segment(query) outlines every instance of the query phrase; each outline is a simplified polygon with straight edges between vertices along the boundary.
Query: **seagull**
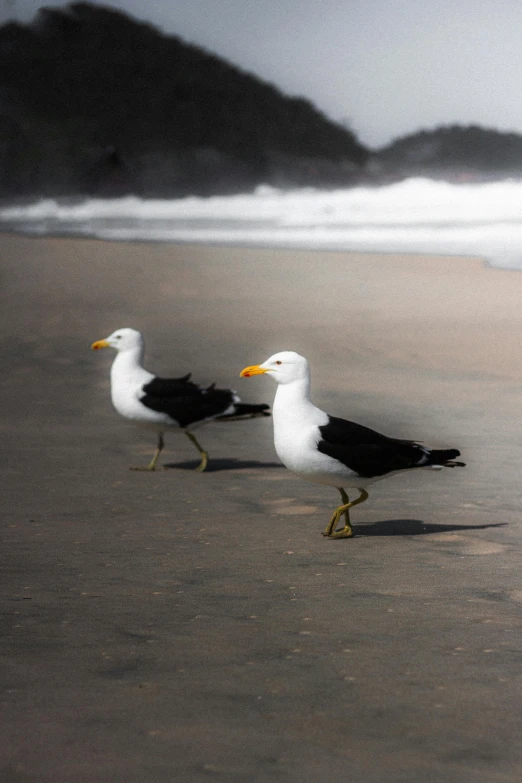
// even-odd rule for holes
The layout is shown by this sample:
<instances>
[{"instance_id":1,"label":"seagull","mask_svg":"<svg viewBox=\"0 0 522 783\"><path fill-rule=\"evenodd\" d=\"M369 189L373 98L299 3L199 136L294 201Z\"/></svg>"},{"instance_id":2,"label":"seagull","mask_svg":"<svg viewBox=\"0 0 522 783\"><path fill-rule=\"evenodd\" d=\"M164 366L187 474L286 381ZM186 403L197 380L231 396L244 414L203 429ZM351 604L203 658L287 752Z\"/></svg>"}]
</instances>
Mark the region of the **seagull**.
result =
<instances>
[{"instance_id":1,"label":"seagull","mask_svg":"<svg viewBox=\"0 0 522 783\"><path fill-rule=\"evenodd\" d=\"M273 355L262 364L249 366L241 370L240 377L269 374L278 384L273 407L274 442L277 455L286 467L301 478L312 482L336 487L341 494L342 504L336 508L323 534L330 538L346 538L354 536L348 510L368 499L367 486L390 475L414 468L439 469L466 465L455 460L461 453L456 449L431 449L413 441L390 438L364 426L327 414L313 404L310 397L311 376L307 359L292 351L283 351ZM344 488L356 488L360 494L355 500L350 501ZM345 519L344 527L336 529L343 514Z\"/></svg>"},{"instance_id":2,"label":"seagull","mask_svg":"<svg viewBox=\"0 0 522 783\"><path fill-rule=\"evenodd\" d=\"M201 461L196 470L202 473L208 465L208 454L201 446L191 430L213 420L232 420L270 415L268 404L242 404L235 391L227 389L216 389L213 384L207 388L202 388L191 381L191 374L175 379L162 379L143 368L144 340L140 332L131 328L120 328L104 339L94 342L91 347L95 350L110 347L118 351L111 367L111 397L115 410L125 418L137 424L158 431L157 449L149 465L131 469L136 470L155 470L158 458L164 447L164 434L165 430L180 429L196 447L200 453Z\"/></svg>"}]
</instances>

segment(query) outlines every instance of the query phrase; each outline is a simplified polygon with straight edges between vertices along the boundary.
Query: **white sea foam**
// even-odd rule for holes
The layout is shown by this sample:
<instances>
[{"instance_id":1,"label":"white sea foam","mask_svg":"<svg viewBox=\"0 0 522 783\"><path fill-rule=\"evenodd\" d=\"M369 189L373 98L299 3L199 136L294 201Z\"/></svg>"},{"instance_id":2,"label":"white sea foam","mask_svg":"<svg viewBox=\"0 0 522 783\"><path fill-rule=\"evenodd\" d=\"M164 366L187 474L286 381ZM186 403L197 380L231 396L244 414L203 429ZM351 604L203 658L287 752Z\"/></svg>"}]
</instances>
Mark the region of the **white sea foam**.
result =
<instances>
[{"instance_id":1,"label":"white sea foam","mask_svg":"<svg viewBox=\"0 0 522 783\"><path fill-rule=\"evenodd\" d=\"M89 199L79 203L67 204L48 199L29 205L6 207L0 210L0 226L35 234L72 234L111 239L215 243L386 252L447 254L481 256L494 266L522 269L522 181L508 180L476 184L457 184L420 178L412 178L390 185L321 191L310 188L284 192L263 185L251 194L170 200L156 200L131 197L111 200Z\"/></svg>"}]
</instances>

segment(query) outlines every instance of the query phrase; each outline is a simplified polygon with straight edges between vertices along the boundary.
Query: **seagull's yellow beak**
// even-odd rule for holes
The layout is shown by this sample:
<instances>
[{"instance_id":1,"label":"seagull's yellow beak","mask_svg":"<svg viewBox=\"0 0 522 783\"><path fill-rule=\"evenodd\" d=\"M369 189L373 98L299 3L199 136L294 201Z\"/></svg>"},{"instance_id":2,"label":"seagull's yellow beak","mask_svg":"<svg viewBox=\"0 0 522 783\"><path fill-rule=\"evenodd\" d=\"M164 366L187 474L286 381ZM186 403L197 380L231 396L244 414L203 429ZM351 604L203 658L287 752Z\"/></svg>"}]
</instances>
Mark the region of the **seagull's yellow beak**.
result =
<instances>
[{"instance_id":1,"label":"seagull's yellow beak","mask_svg":"<svg viewBox=\"0 0 522 783\"><path fill-rule=\"evenodd\" d=\"M98 350L103 348L110 347L110 345L107 341L107 340L103 339L95 342L90 347L94 350Z\"/></svg>"},{"instance_id":2,"label":"seagull's yellow beak","mask_svg":"<svg viewBox=\"0 0 522 783\"><path fill-rule=\"evenodd\" d=\"M263 374L269 372L269 370L261 367L260 365L251 365L253 366L248 366L243 369L240 374L240 377L250 377L254 375L258 375Z\"/></svg>"}]
</instances>

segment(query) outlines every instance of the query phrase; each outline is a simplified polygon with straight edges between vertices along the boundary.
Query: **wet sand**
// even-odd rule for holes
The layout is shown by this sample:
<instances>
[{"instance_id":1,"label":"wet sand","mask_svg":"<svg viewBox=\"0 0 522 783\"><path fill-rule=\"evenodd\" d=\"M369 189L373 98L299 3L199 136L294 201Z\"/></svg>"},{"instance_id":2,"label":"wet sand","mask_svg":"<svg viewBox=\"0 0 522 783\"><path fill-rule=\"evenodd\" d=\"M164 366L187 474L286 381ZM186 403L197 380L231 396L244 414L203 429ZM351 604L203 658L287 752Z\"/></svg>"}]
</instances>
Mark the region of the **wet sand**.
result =
<instances>
[{"instance_id":1,"label":"wet sand","mask_svg":"<svg viewBox=\"0 0 522 783\"><path fill-rule=\"evenodd\" d=\"M0 236L2 523L2 719L0 727L0 779L5 783L202 783L211 779L232 783L340 783L498 783L521 779L520 654L522 640L521 519L522 273L486 268L480 260L114 243L63 239L34 239ZM109 352L91 353L89 344L121 326L135 326L146 333L148 368L161 374L193 373L196 381L236 387L245 401L272 402L274 387L268 378L238 379L240 369L282 349L296 349L311 359L314 400L331 413L432 445L460 447L467 469L404 475L374 485L368 502L354 510L355 539L327 541L320 535L338 498L335 491L296 480L276 462L270 419L210 425L197 434L210 453L210 472L195 474L196 454L186 438L169 434L161 462L172 467L152 474L130 472L128 466L149 461L155 436L125 423L111 409L108 384Z\"/></svg>"}]
</instances>

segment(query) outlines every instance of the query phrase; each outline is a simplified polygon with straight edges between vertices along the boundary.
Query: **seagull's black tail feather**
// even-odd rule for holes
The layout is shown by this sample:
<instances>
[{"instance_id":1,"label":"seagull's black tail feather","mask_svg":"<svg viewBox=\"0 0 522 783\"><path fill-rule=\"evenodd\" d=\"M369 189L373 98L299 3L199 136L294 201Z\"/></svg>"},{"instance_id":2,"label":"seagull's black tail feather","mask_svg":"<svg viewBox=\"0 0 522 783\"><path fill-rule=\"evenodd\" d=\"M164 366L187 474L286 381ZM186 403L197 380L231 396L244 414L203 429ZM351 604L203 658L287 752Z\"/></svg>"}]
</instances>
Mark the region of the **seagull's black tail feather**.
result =
<instances>
[{"instance_id":1,"label":"seagull's black tail feather","mask_svg":"<svg viewBox=\"0 0 522 783\"><path fill-rule=\"evenodd\" d=\"M430 451L428 465L440 465L446 467L463 467L467 464L456 460L453 458L460 456L460 451L456 449L435 449Z\"/></svg>"},{"instance_id":2,"label":"seagull's black tail feather","mask_svg":"<svg viewBox=\"0 0 522 783\"><path fill-rule=\"evenodd\" d=\"M235 403L234 411L227 415L218 417L220 421L234 420L245 417L250 418L260 416L270 416L270 406L266 404L251 404Z\"/></svg>"},{"instance_id":3,"label":"seagull's black tail feather","mask_svg":"<svg viewBox=\"0 0 522 783\"><path fill-rule=\"evenodd\" d=\"M250 404L236 403L236 415L244 415L253 414L266 415L270 415L270 406L267 404Z\"/></svg>"}]
</instances>

